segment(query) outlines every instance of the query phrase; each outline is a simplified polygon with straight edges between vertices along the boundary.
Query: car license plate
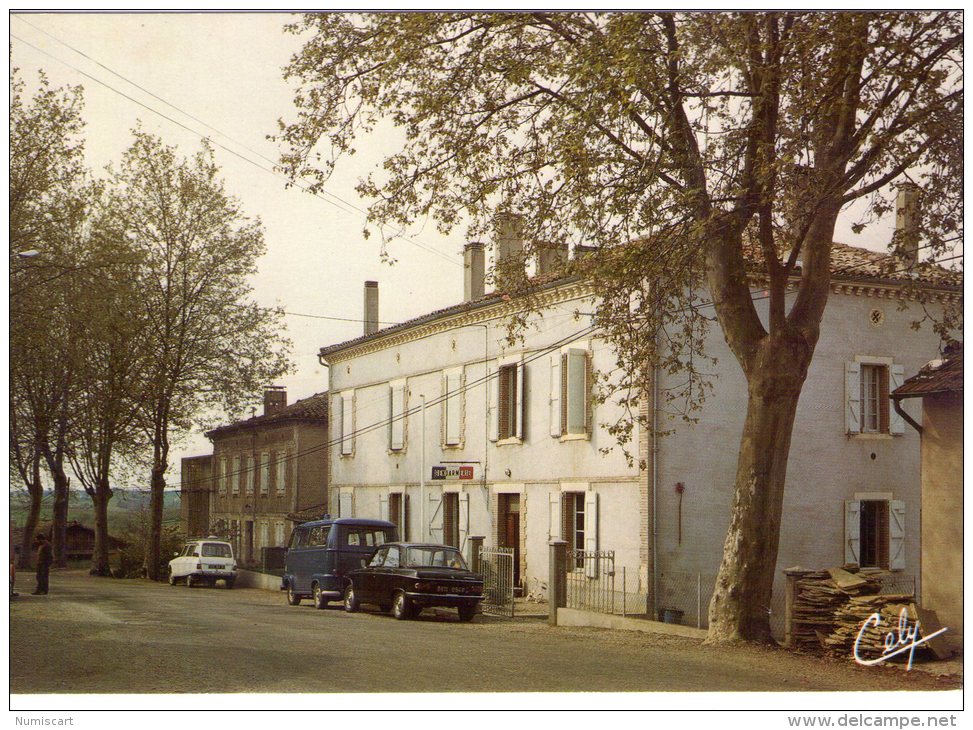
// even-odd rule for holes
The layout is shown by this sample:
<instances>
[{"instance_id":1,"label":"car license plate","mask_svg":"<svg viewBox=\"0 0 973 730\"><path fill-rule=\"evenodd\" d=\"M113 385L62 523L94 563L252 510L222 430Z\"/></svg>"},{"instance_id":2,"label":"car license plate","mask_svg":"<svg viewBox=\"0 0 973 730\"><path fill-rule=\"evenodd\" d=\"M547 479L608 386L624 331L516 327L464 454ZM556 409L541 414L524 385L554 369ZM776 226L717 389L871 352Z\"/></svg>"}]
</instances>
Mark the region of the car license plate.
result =
<instances>
[{"instance_id":1,"label":"car license plate","mask_svg":"<svg viewBox=\"0 0 973 730\"><path fill-rule=\"evenodd\" d=\"M207 569L212 570L222 570L224 566L218 565L207 565Z\"/></svg>"}]
</instances>

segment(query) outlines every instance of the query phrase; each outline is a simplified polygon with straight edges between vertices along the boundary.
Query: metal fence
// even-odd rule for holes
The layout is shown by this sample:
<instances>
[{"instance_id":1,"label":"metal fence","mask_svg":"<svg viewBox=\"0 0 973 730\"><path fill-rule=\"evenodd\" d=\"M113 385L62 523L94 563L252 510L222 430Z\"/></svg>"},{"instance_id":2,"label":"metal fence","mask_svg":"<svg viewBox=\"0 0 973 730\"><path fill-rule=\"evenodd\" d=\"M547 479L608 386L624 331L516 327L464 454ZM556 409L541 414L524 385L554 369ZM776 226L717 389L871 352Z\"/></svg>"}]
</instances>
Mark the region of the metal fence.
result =
<instances>
[{"instance_id":1,"label":"metal fence","mask_svg":"<svg viewBox=\"0 0 973 730\"><path fill-rule=\"evenodd\" d=\"M615 613L616 596L614 551L595 551L567 550L566 599L566 607L605 613Z\"/></svg>"},{"instance_id":2,"label":"metal fence","mask_svg":"<svg viewBox=\"0 0 973 730\"><path fill-rule=\"evenodd\" d=\"M479 556L480 562L480 570L484 579L484 600L482 604L482 612L493 614L513 617L514 613L514 549L499 547L493 548L481 547Z\"/></svg>"}]
</instances>

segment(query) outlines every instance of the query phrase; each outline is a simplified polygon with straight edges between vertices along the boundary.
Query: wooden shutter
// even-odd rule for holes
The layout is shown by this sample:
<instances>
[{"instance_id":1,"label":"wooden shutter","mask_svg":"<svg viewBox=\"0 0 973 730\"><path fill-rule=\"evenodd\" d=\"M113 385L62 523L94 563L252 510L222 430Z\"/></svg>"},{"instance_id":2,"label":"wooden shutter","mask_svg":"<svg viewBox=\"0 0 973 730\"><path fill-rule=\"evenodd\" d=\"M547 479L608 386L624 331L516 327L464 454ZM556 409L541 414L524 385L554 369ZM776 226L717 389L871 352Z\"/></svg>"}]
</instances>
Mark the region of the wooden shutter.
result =
<instances>
[{"instance_id":1,"label":"wooden shutter","mask_svg":"<svg viewBox=\"0 0 973 730\"><path fill-rule=\"evenodd\" d=\"M400 450L404 448L405 444L405 398L406 390L404 384L397 384L390 387L390 441L389 446L391 450Z\"/></svg>"},{"instance_id":2,"label":"wooden shutter","mask_svg":"<svg viewBox=\"0 0 973 730\"><path fill-rule=\"evenodd\" d=\"M857 500L849 500L845 502L845 538L844 563L851 563L860 564L860 554L861 502Z\"/></svg>"},{"instance_id":3,"label":"wooden shutter","mask_svg":"<svg viewBox=\"0 0 973 730\"><path fill-rule=\"evenodd\" d=\"M570 349L567 354L567 399L566 410L567 414L566 433L571 434L586 434L587 411L587 400L585 396L585 388L587 377L587 351L579 349Z\"/></svg>"},{"instance_id":4,"label":"wooden shutter","mask_svg":"<svg viewBox=\"0 0 973 730\"><path fill-rule=\"evenodd\" d=\"M563 436L561 409L561 393L562 389L561 376L561 364L562 356L557 353L550 356L550 434L553 438Z\"/></svg>"},{"instance_id":5,"label":"wooden shutter","mask_svg":"<svg viewBox=\"0 0 973 730\"><path fill-rule=\"evenodd\" d=\"M244 455L245 485L246 494L249 495L253 494L254 486L254 472L255 474L254 459L252 456Z\"/></svg>"},{"instance_id":6,"label":"wooden shutter","mask_svg":"<svg viewBox=\"0 0 973 730\"><path fill-rule=\"evenodd\" d=\"M594 552L598 550L598 494L594 492L585 492L584 535L585 544L583 549L587 552ZM588 556L585 562L585 573L587 578L594 578L598 577L599 560L594 556Z\"/></svg>"},{"instance_id":7,"label":"wooden shutter","mask_svg":"<svg viewBox=\"0 0 973 730\"><path fill-rule=\"evenodd\" d=\"M354 439L353 429L354 429L354 392L347 392L342 394L342 417L341 421L342 429L342 434L341 455L349 455L353 453Z\"/></svg>"},{"instance_id":8,"label":"wooden shutter","mask_svg":"<svg viewBox=\"0 0 973 730\"><path fill-rule=\"evenodd\" d=\"M405 541L409 541L409 520L410 518L409 495L403 492L401 502L401 522L399 525L400 540Z\"/></svg>"},{"instance_id":9,"label":"wooden shutter","mask_svg":"<svg viewBox=\"0 0 973 730\"><path fill-rule=\"evenodd\" d=\"M879 410L879 433L890 433L890 411L891 402L889 396L889 366L875 368L879 382L878 386L879 394L878 402Z\"/></svg>"},{"instance_id":10,"label":"wooden shutter","mask_svg":"<svg viewBox=\"0 0 973 730\"><path fill-rule=\"evenodd\" d=\"M458 495L459 502L458 506L459 516L458 514L459 529L459 547L461 551L465 550L467 538L469 534L470 516L469 512L470 504L469 494L464 492Z\"/></svg>"},{"instance_id":11,"label":"wooden shutter","mask_svg":"<svg viewBox=\"0 0 973 730\"><path fill-rule=\"evenodd\" d=\"M233 465L232 474L230 475L232 486L232 494L237 496L240 492L240 488L242 479L241 462L241 456L236 454L233 458Z\"/></svg>"},{"instance_id":12,"label":"wooden shutter","mask_svg":"<svg viewBox=\"0 0 973 730\"><path fill-rule=\"evenodd\" d=\"M343 439L344 433L343 413L344 413L342 396L338 393L334 399L333 406L329 414L330 424L332 426L331 433L331 441L334 442L336 436L339 447L339 453L344 453Z\"/></svg>"},{"instance_id":13,"label":"wooden shutter","mask_svg":"<svg viewBox=\"0 0 973 730\"><path fill-rule=\"evenodd\" d=\"M339 493L339 517L353 517L353 495L350 493Z\"/></svg>"},{"instance_id":14,"label":"wooden shutter","mask_svg":"<svg viewBox=\"0 0 973 730\"><path fill-rule=\"evenodd\" d=\"M845 401L846 433L858 433L862 432L861 423L861 365L856 362L845 362Z\"/></svg>"},{"instance_id":15,"label":"wooden shutter","mask_svg":"<svg viewBox=\"0 0 973 730\"><path fill-rule=\"evenodd\" d=\"M428 526L428 532L432 542L442 543L444 537L443 532L442 495L433 493L429 495L430 509L430 514ZM424 540L424 536L420 534L419 541ZM427 526L421 526L425 529Z\"/></svg>"},{"instance_id":16,"label":"wooden shutter","mask_svg":"<svg viewBox=\"0 0 973 730\"><path fill-rule=\"evenodd\" d=\"M492 441L497 441L499 434L499 423L498 423L500 379L498 371L494 365L490 364L487 371L487 381L486 385L489 393L487 418L488 428L488 438Z\"/></svg>"},{"instance_id":17,"label":"wooden shutter","mask_svg":"<svg viewBox=\"0 0 973 730\"><path fill-rule=\"evenodd\" d=\"M261 495L269 495L270 487L270 454L265 452L261 456L260 487L260 491Z\"/></svg>"},{"instance_id":18,"label":"wooden shutter","mask_svg":"<svg viewBox=\"0 0 973 730\"><path fill-rule=\"evenodd\" d=\"M445 431L445 445L458 445L461 441L461 432L462 394L461 390L462 376L461 372L447 373L444 379L446 399L444 405Z\"/></svg>"},{"instance_id":19,"label":"wooden shutter","mask_svg":"<svg viewBox=\"0 0 973 730\"><path fill-rule=\"evenodd\" d=\"M526 368L522 361L516 365L516 383L515 434L518 439L523 440L525 436L526 396L525 392L526 376Z\"/></svg>"},{"instance_id":20,"label":"wooden shutter","mask_svg":"<svg viewBox=\"0 0 973 730\"><path fill-rule=\"evenodd\" d=\"M227 492L227 460L225 456L220 459L220 468L219 491L220 495L225 495Z\"/></svg>"},{"instance_id":21,"label":"wooden shutter","mask_svg":"<svg viewBox=\"0 0 973 730\"><path fill-rule=\"evenodd\" d=\"M498 435L501 440L508 438L512 435L513 429L510 422L511 380L510 376L511 370L509 366L499 368L498 387L499 392L498 413Z\"/></svg>"},{"instance_id":22,"label":"wooden shutter","mask_svg":"<svg viewBox=\"0 0 973 730\"><path fill-rule=\"evenodd\" d=\"M593 430L593 388L594 384L592 356L591 353L585 352L585 377L584 392L583 396L584 400L585 433L590 437Z\"/></svg>"},{"instance_id":23,"label":"wooden shutter","mask_svg":"<svg viewBox=\"0 0 973 730\"><path fill-rule=\"evenodd\" d=\"M561 493L557 491L549 493L549 541L563 539L561 525Z\"/></svg>"},{"instance_id":24,"label":"wooden shutter","mask_svg":"<svg viewBox=\"0 0 973 730\"><path fill-rule=\"evenodd\" d=\"M277 452L276 472L276 491L278 495L284 495L286 490L286 478L287 456L286 452L282 451Z\"/></svg>"},{"instance_id":25,"label":"wooden shutter","mask_svg":"<svg viewBox=\"0 0 973 730\"><path fill-rule=\"evenodd\" d=\"M389 500L389 494L379 494L379 519L385 521L390 521Z\"/></svg>"},{"instance_id":26,"label":"wooden shutter","mask_svg":"<svg viewBox=\"0 0 973 730\"><path fill-rule=\"evenodd\" d=\"M890 433L894 435L902 435L905 430L905 422L901 415L892 407L890 402L887 402L886 408L890 409ZM890 381L887 391L894 391L903 383L904 367L899 364L893 364L888 368Z\"/></svg>"},{"instance_id":27,"label":"wooden shutter","mask_svg":"<svg viewBox=\"0 0 973 730\"><path fill-rule=\"evenodd\" d=\"M889 517L888 521L889 533L889 569L894 570L904 570L906 566L905 545L905 505L903 501L894 500L889 503Z\"/></svg>"}]
</instances>

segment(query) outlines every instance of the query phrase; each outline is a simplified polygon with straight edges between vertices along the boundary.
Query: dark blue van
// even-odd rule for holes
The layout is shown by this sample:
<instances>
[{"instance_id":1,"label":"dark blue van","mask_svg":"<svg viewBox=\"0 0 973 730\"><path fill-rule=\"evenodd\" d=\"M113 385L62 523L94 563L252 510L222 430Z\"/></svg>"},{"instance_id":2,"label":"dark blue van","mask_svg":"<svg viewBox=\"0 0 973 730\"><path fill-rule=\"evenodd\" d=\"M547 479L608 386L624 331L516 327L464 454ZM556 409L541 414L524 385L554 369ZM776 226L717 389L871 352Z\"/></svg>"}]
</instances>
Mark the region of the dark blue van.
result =
<instances>
[{"instance_id":1,"label":"dark blue van","mask_svg":"<svg viewBox=\"0 0 973 730\"><path fill-rule=\"evenodd\" d=\"M303 523L294 528L286 555L285 569L280 590L286 591L289 605L298 605L303 598L312 598L316 608L324 608L329 601L342 599L348 580L346 576L349 571L359 568L369 560L378 547L388 542L398 542L398 530L394 523L378 520L354 518L332 518L326 515L323 519Z\"/></svg>"}]
</instances>

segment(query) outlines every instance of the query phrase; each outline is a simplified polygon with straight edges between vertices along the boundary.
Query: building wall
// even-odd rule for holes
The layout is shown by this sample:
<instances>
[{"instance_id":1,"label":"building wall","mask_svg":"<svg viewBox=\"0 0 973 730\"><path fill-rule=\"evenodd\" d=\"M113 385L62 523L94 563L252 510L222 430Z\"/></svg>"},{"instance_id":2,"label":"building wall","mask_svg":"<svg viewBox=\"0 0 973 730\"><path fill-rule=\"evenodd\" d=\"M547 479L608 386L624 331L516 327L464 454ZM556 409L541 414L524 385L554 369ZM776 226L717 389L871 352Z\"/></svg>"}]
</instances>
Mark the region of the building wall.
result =
<instances>
[{"instance_id":1,"label":"building wall","mask_svg":"<svg viewBox=\"0 0 973 730\"><path fill-rule=\"evenodd\" d=\"M944 638L957 648L962 648L963 628L963 414L962 392L923 398L922 468L922 606L936 612L941 624L949 629Z\"/></svg>"},{"instance_id":2,"label":"building wall","mask_svg":"<svg viewBox=\"0 0 973 730\"><path fill-rule=\"evenodd\" d=\"M212 479L212 455L199 456L183 458L181 462L180 489L180 523L183 534L188 536L203 535L208 528L213 506L215 484Z\"/></svg>"}]
</instances>

